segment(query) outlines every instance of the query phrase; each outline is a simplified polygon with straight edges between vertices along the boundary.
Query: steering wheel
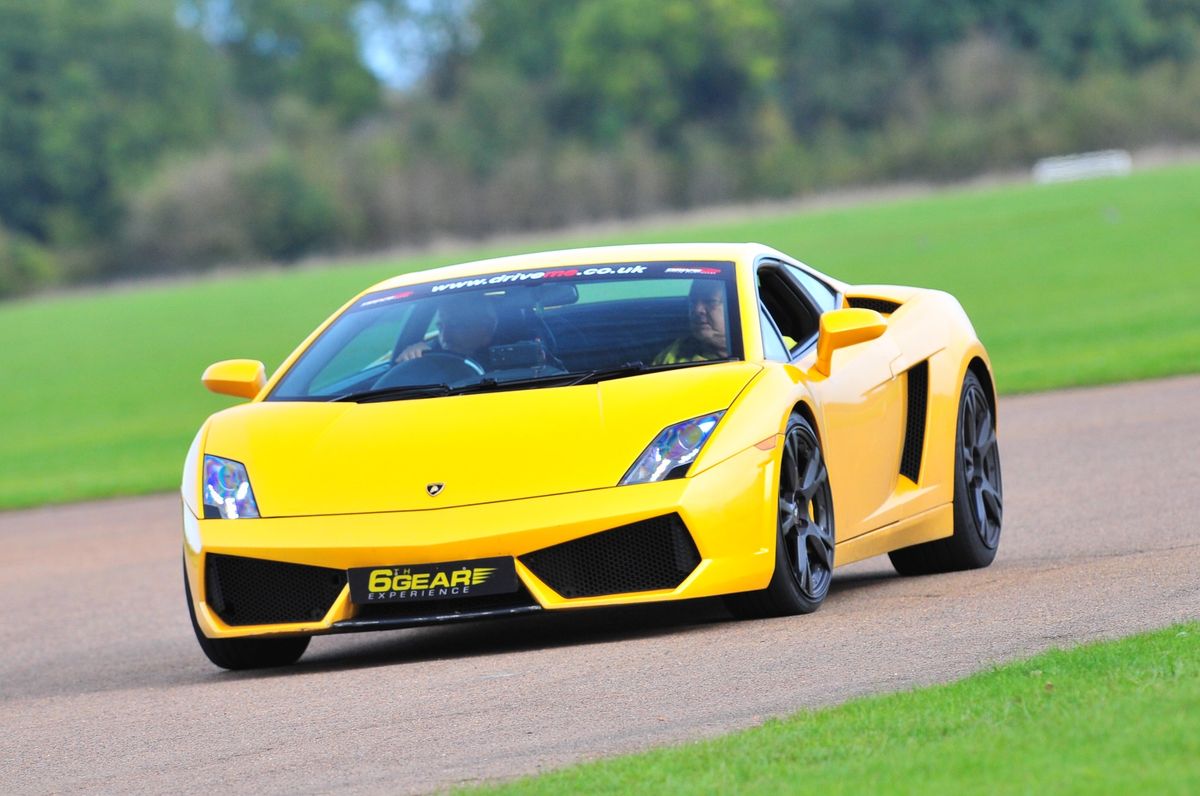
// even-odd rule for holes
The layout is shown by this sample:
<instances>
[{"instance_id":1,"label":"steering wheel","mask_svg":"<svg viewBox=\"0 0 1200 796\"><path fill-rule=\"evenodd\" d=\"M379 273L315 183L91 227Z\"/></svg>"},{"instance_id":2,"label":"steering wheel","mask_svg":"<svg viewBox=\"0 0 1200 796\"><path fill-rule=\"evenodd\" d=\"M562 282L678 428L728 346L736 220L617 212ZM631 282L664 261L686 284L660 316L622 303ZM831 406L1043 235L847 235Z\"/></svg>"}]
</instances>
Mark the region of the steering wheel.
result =
<instances>
[{"instance_id":1,"label":"steering wheel","mask_svg":"<svg viewBox=\"0 0 1200 796\"><path fill-rule=\"evenodd\" d=\"M426 351L419 357L397 363L372 385L372 389L432 384L447 384L453 386L456 382L465 381L469 382L484 375L486 369L471 357L452 351Z\"/></svg>"}]
</instances>

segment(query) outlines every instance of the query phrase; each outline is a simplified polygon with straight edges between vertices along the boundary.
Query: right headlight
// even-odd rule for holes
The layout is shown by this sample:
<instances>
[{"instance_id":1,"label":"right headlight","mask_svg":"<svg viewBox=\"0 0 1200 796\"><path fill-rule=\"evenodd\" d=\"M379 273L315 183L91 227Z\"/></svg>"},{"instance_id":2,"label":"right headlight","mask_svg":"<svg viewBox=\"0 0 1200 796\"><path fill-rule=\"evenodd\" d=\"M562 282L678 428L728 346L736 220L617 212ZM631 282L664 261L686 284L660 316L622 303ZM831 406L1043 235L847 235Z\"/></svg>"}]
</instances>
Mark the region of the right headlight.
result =
<instances>
[{"instance_id":1,"label":"right headlight","mask_svg":"<svg viewBox=\"0 0 1200 796\"><path fill-rule=\"evenodd\" d=\"M723 415L723 410L684 421L665 428L649 445L621 480L620 485L654 482L684 476Z\"/></svg>"},{"instance_id":2,"label":"right headlight","mask_svg":"<svg viewBox=\"0 0 1200 796\"><path fill-rule=\"evenodd\" d=\"M260 516L245 467L242 463L207 454L204 457L204 470L203 493L204 515L206 519L225 519L256 518Z\"/></svg>"}]
</instances>

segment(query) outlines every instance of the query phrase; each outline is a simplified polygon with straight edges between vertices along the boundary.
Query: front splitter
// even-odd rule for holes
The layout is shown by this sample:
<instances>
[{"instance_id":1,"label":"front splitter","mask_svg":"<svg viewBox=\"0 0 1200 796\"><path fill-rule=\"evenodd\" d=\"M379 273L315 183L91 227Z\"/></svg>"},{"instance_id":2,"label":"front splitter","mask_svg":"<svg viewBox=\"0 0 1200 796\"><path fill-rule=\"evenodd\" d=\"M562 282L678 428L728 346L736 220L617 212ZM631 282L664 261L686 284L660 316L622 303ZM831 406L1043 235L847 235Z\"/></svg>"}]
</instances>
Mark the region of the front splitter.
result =
<instances>
[{"instance_id":1,"label":"front splitter","mask_svg":"<svg viewBox=\"0 0 1200 796\"><path fill-rule=\"evenodd\" d=\"M354 618L335 622L326 630L317 631L314 635L320 635L406 628L487 619L503 618L541 612L541 606L534 604L508 607L451 612L404 617Z\"/></svg>"}]
</instances>

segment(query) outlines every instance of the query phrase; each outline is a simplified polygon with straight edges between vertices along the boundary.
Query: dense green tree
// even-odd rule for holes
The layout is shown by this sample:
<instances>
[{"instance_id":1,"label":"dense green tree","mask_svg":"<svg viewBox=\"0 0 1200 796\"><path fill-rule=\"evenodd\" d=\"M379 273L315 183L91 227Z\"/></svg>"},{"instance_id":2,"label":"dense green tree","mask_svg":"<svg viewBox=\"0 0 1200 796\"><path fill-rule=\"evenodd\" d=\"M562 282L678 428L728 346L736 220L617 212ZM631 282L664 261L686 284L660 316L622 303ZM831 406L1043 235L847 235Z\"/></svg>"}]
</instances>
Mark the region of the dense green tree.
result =
<instances>
[{"instance_id":1,"label":"dense green tree","mask_svg":"<svg viewBox=\"0 0 1200 796\"><path fill-rule=\"evenodd\" d=\"M1050 3L1033 0L993 0L981 5L981 23L1008 36L1020 48L1034 52L1060 74L1076 77L1089 68L1122 68L1138 67L1159 59L1188 60L1196 55L1200 25L1200 2L1196 0L1060 0Z\"/></svg>"},{"instance_id":2,"label":"dense green tree","mask_svg":"<svg viewBox=\"0 0 1200 796\"><path fill-rule=\"evenodd\" d=\"M380 86L363 62L354 21L355 0L181 0L180 15L186 24L200 31L230 59L239 93L250 100L262 102L288 94L297 94L319 109L329 110L342 122L355 121L379 105Z\"/></svg>"},{"instance_id":3,"label":"dense green tree","mask_svg":"<svg viewBox=\"0 0 1200 796\"><path fill-rule=\"evenodd\" d=\"M578 123L603 137L614 138L629 126L646 128L663 141L675 139L687 123L732 119L759 100L775 73L777 49L775 19L766 0L663 0L649 5L638 0L611 0L581 5L565 33L562 64L564 85Z\"/></svg>"},{"instance_id":4,"label":"dense green tree","mask_svg":"<svg viewBox=\"0 0 1200 796\"><path fill-rule=\"evenodd\" d=\"M475 235L513 225L525 228L702 203L791 194L816 187L899 177L951 177L1061 151L1200 139L1200 0L533 0L0 0L0 294L30 288L90 263L100 275L270 258L291 259L313 251L421 240L443 233Z\"/></svg>"},{"instance_id":5,"label":"dense green tree","mask_svg":"<svg viewBox=\"0 0 1200 796\"><path fill-rule=\"evenodd\" d=\"M164 153L195 145L212 137L219 129L223 80L220 64L202 40L177 26L172 2L135 0L0 0L0 223L40 241L74 245L110 234L120 218L120 194L125 185L147 172Z\"/></svg>"},{"instance_id":6,"label":"dense green tree","mask_svg":"<svg viewBox=\"0 0 1200 796\"><path fill-rule=\"evenodd\" d=\"M836 123L851 129L873 128L901 112L906 100L905 88L933 58L938 48L962 37L976 17L971 0L913 0L899 4L890 0L780 0L781 23L788 46L783 49L781 97L795 128L803 133Z\"/></svg>"},{"instance_id":7,"label":"dense green tree","mask_svg":"<svg viewBox=\"0 0 1200 796\"><path fill-rule=\"evenodd\" d=\"M580 0L490 0L476 4L469 19L477 32L478 44L472 54L472 64L492 70L499 69L510 72L526 82L546 85L560 78L564 51L569 29L584 3Z\"/></svg>"}]
</instances>

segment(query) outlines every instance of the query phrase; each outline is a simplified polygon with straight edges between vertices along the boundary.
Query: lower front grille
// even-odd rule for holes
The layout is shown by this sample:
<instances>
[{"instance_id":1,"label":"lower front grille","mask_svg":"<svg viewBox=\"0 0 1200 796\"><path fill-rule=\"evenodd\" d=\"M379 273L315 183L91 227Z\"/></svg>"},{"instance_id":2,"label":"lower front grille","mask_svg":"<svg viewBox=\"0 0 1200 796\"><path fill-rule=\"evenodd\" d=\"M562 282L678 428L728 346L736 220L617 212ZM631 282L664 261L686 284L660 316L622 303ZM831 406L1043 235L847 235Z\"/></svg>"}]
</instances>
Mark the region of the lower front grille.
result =
<instances>
[{"instance_id":1,"label":"lower front grille","mask_svg":"<svg viewBox=\"0 0 1200 796\"><path fill-rule=\"evenodd\" d=\"M323 618L346 584L346 573L341 570L220 554L208 554L206 558L206 600L210 608L227 624L233 626L317 621Z\"/></svg>"},{"instance_id":2,"label":"lower front grille","mask_svg":"<svg viewBox=\"0 0 1200 796\"><path fill-rule=\"evenodd\" d=\"M676 513L634 523L542 549L520 557L520 561L539 579L564 598L575 598L676 588L700 563L700 555L682 519Z\"/></svg>"}]
</instances>

